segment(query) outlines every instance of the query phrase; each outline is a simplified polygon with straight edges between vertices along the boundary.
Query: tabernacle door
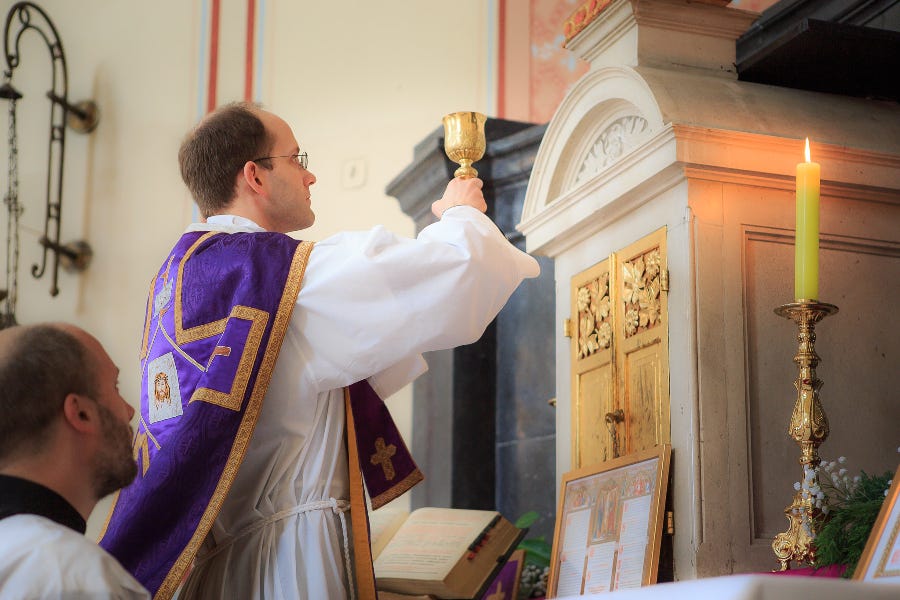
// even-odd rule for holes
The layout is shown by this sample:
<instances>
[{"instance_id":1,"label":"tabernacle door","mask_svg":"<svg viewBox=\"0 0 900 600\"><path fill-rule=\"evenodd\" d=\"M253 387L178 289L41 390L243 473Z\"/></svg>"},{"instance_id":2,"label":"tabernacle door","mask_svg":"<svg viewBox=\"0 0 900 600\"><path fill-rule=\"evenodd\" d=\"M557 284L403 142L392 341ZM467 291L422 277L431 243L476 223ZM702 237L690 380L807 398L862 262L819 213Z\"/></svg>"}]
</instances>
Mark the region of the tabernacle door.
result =
<instances>
[{"instance_id":1,"label":"tabernacle door","mask_svg":"<svg viewBox=\"0 0 900 600\"><path fill-rule=\"evenodd\" d=\"M616 347L617 397L624 414L624 426L617 429L624 436L620 443L623 453L632 453L670 442L669 380L667 295L668 285L666 253L666 229L662 228L617 253L620 260L617 271L621 276L618 287L620 295L616 303L617 340Z\"/></svg>"},{"instance_id":2,"label":"tabernacle door","mask_svg":"<svg viewBox=\"0 0 900 600\"><path fill-rule=\"evenodd\" d=\"M572 465L576 468L670 442L667 291L666 250L666 230L663 228L621 250L572 278L572 391Z\"/></svg>"},{"instance_id":3,"label":"tabernacle door","mask_svg":"<svg viewBox=\"0 0 900 600\"><path fill-rule=\"evenodd\" d=\"M572 386L573 394L572 411L572 468L614 458L613 439L605 422L605 415L617 409L613 352L614 315L610 291L612 287L609 266L613 259L606 259L572 278L572 311L575 330L572 334Z\"/></svg>"}]
</instances>

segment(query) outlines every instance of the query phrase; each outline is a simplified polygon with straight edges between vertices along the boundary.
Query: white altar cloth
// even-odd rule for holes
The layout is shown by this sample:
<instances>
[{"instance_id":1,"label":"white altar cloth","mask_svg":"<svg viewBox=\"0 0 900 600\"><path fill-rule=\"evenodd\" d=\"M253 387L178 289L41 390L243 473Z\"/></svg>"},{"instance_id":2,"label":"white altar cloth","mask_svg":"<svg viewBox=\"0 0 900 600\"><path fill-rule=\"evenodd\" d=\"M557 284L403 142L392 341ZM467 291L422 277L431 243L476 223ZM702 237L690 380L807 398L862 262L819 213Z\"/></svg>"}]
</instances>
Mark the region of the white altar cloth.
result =
<instances>
[{"instance_id":1,"label":"white altar cloth","mask_svg":"<svg viewBox=\"0 0 900 600\"><path fill-rule=\"evenodd\" d=\"M802 600L808 599L823 600L897 600L900 596L900 585L896 584L862 582L835 578L770 575L766 574L735 575L657 584L636 589L578 596L577 598L594 598L598 600L607 600L611 598L618 600Z\"/></svg>"}]
</instances>

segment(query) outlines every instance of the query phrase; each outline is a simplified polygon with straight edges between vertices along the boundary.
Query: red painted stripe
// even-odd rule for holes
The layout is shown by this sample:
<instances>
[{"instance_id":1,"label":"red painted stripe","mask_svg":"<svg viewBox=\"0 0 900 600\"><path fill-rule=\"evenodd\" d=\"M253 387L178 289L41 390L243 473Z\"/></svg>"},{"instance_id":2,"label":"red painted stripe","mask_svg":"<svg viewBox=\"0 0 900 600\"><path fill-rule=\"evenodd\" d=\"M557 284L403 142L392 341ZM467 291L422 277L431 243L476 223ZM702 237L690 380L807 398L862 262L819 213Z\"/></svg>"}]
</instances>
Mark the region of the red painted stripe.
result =
<instances>
[{"instance_id":1,"label":"red painted stripe","mask_svg":"<svg viewBox=\"0 0 900 600\"><path fill-rule=\"evenodd\" d=\"M207 112L211 112L215 109L217 101L217 79L218 57L219 26L220 16L220 0L212 0L212 8L210 28L210 54L209 73L207 95Z\"/></svg>"},{"instance_id":2,"label":"red painted stripe","mask_svg":"<svg viewBox=\"0 0 900 600\"><path fill-rule=\"evenodd\" d=\"M507 5L506 0L499 0L498 13L498 39L497 78L497 117L502 119L506 117L505 94L506 83L505 79L506 75L506 48L505 44L506 32L506 15Z\"/></svg>"},{"instance_id":3,"label":"red painted stripe","mask_svg":"<svg viewBox=\"0 0 900 600\"><path fill-rule=\"evenodd\" d=\"M255 24L255 16L256 0L247 0L247 22L246 41L245 64L245 79L244 100L248 102L253 101L254 62L254 46Z\"/></svg>"}]
</instances>

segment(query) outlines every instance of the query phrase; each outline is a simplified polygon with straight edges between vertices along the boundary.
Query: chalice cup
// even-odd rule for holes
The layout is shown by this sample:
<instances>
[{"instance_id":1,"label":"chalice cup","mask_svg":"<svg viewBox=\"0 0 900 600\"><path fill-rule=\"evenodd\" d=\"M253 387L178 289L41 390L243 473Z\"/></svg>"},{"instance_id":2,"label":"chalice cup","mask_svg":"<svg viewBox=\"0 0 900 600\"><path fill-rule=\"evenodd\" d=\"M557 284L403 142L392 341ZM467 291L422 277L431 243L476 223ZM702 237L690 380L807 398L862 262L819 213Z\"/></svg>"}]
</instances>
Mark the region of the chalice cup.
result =
<instances>
[{"instance_id":1,"label":"chalice cup","mask_svg":"<svg viewBox=\"0 0 900 600\"><path fill-rule=\"evenodd\" d=\"M455 177L464 179L477 177L478 172L470 165L483 157L486 148L485 129L486 115L476 112L455 112L442 117L445 135L444 146L447 156L453 161L461 165L454 173Z\"/></svg>"}]
</instances>

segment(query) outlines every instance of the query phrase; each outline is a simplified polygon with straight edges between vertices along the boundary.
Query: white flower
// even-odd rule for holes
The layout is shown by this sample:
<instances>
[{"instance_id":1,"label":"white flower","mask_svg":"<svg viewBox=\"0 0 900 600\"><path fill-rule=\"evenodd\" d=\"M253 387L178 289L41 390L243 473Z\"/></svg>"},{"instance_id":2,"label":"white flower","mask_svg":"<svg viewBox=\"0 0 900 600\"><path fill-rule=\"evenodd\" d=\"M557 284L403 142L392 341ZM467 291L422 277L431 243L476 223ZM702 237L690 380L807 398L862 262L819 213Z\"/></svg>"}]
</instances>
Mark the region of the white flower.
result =
<instances>
[{"instance_id":1,"label":"white flower","mask_svg":"<svg viewBox=\"0 0 900 600\"><path fill-rule=\"evenodd\" d=\"M797 492L798 491L801 489L801 485L800 482L795 482L794 484L794 488Z\"/></svg>"},{"instance_id":2,"label":"white flower","mask_svg":"<svg viewBox=\"0 0 900 600\"><path fill-rule=\"evenodd\" d=\"M840 464L844 464L846 461L847 460L845 456L840 456L838 460L838 461Z\"/></svg>"}]
</instances>

